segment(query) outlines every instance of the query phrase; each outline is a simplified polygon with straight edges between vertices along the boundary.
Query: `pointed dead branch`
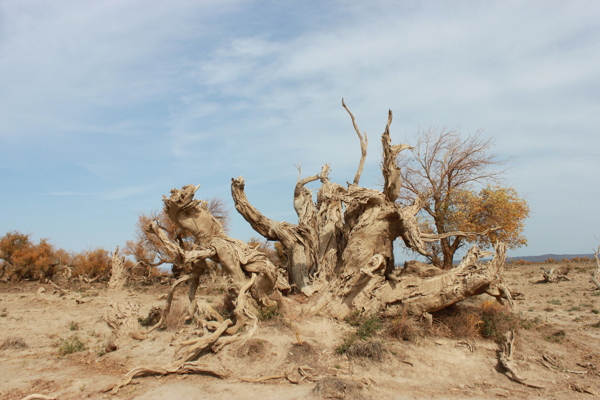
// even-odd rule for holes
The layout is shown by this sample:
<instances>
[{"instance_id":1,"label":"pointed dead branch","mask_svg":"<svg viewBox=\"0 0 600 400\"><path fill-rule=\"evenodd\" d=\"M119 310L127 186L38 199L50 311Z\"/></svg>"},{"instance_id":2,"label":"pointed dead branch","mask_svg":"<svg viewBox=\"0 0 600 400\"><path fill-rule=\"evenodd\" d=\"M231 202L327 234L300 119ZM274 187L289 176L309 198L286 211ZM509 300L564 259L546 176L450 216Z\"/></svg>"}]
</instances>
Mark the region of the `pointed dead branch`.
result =
<instances>
[{"instance_id":1,"label":"pointed dead branch","mask_svg":"<svg viewBox=\"0 0 600 400\"><path fill-rule=\"evenodd\" d=\"M342 105L351 117L352 123L355 130L359 138L361 150L361 157L358 168L353 183L354 185L358 185L363 171L365 160L367 155L368 141L367 133L364 131L364 137L361 133L355 121L355 118L346 105L343 98L342 100Z\"/></svg>"},{"instance_id":2,"label":"pointed dead branch","mask_svg":"<svg viewBox=\"0 0 600 400\"><path fill-rule=\"evenodd\" d=\"M597 290L600 290L600 284L599 280L598 275L600 272L600 257L599 259L600 251L600 244L597 249L593 250L594 251L594 255L596 262L597 267L592 274L591 277L592 282L595 284Z\"/></svg>"}]
</instances>

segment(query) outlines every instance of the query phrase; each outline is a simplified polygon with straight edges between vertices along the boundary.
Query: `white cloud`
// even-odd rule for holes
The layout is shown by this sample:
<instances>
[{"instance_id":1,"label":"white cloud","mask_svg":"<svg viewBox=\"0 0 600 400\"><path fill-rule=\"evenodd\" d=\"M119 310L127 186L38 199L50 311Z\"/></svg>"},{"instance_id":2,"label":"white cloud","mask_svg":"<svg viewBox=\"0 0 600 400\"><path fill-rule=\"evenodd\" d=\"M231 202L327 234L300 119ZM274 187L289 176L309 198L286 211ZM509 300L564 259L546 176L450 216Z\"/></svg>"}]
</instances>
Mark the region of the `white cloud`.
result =
<instances>
[{"instance_id":1,"label":"white cloud","mask_svg":"<svg viewBox=\"0 0 600 400\"><path fill-rule=\"evenodd\" d=\"M158 187L200 182L207 193L226 193L230 177L246 175L250 184L267 191L258 197L274 215L294 217L286 190L272 187L297 177L293 164L301 162L305 174L315 173L325 161L331 163L335 181L352 180L359 159L359 146L348 117L339 102L344 96L360 127L369 134L371 144L363 181L368 186L379 182L379 137L385 125L388 107L394 111L393 138L397 141L422 127L445 126L469 133L483 127L486 135L496 137L500 154L519 157L511 177L519 190L529 189L532 200L586 186L598 172L592 160L600 146L599 124L600 44L600 4L591 1L399 2L336 2L317 4L289 2L209 1L146 2L130 0L89 3L4 1L0 5L0 157L0 166L10 173L12 163L38 167L40 160L58 159L68 167L85 166L89 181L74 181L53 193L104 193L102 199L140 199ZM574 222L558 216L555 223L565 229ZM548 210L541 205L535 218L547 218ZM557 182L551 180L551 171L567 175ZM585 195L598 197L597 189L588 188ZM557 208L569 200L556 196ZM591 156L577 165L578 154Z\"/></svg>"}]
</instances>

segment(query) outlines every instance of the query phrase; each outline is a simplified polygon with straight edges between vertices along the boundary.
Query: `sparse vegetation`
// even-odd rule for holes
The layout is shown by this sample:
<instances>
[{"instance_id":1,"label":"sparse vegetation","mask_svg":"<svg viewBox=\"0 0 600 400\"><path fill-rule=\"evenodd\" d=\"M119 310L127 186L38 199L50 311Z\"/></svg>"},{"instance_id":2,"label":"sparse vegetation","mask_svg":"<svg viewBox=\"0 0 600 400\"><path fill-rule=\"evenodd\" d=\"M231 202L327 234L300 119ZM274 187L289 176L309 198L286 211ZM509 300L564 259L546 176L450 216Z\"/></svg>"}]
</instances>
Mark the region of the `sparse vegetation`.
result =
<instances>
[{"instance_id":1,"label":"sparse vegetation","mask_svg":"<svg viewBox=\"0 0 600 400\"><path fill-rule=\"evenodd\" d=\"M565 338L566 334L564 330L560 330L550 335L545 337L546 340L550 342L557 343L562 343Z\"/></svg>"},{"instance_id":2,"label":"sparse vegetation","mask_svg":"<svg viewBox=\"0 0 600 400\"><path fill-rule=\"evenodd\" d=\"M60 339L58 343L59 349L59 355L63 356L77 352L83 351L87 349L86 345L80 340L78 336L74 335L69 337L66 339Z\"/></svg>"},{"instance_id":3,"label":"sparse vegetation","mask_svg":"<svg viewBox=\"0 0 600 400\"><path fill-rule=\"evenodd\" d=\"M27 343L21 338L19 337L10 337L6 339L5 339L3 343L0 345L0 350L11 349L23 349L28 347Z\"/></svg>"},{"instance_id":4,"label":"sparse vegetation","mask_svg":"<svg viewBox=\"0 0 600 400\"><path fill-rule=\"evenodd\" d=\"M261 321L266 321L281 317L282 317L282 314L280 313L277 305L273 305L275 306L267 307L260 307L258 311L258 319Z\"/></svg>"},{"instance_id":5,"label":"sparse vegetation","mask_svg":"<svg viewBox=\"0 0 600 400\"><path fill-rule=\"evenodd\" d=\"M74 321L71 321L69 325L69 330L71 331L75 331L80 329L78 322Z\"/></svg>"},{"instance_id":6,"label":"sparse vegetation","mask_svg":"<svg viewBox=\"0 0 600 400\"><path fill-rule=\"evenodd\" d=\"M367 316L362 316L358 313L354 313L345 320L351 325L358 327L357 331L345 337L342 344L335 350L339 354L345 354L357 340L362 340L364 341L370 338L382 328L380 317L375 315L366 317Z\"/></svg>"},{"instance_id":7,"label":"sparse vegetation","mask_svg":"<svg viewBox=\"0 0 600 400\"><path fill-rule=\"evenodd\" d=\"M385 348L383 344L379 341L368 340L370 341L356 341L349 345L345 352L346 355L351 358L356 358L367 359L380 362L383 361L385 353Z\"/></svg>"},{"instance_id":8,"label":"sparse vegetation","mask_svg":"<svg viewBox=\"0 0 600 400\"><path fill-rule=\"evenodd\" d=\"M516 331L519 325L516 317L508 307L499 304L495 302L483 302L480 307L480 313L481 322L479 327L479 331L482 337L493 339L497 341L502 341L505 333L509 331Z\"/></svg>"},{"instance_id":9,"label":"sparse vegetation","mask_svg":"<svg viewBox=\"0 0 600 400\"><path fill-rule=\"evenodd\" d=\"M420 337L424 336L426 331L422 324L413 316L407 316L406 313L399 317L394 318L385 326L385 333L390 336L398 340L409 341L414 341Z\"/></svg>"}]
</instances>

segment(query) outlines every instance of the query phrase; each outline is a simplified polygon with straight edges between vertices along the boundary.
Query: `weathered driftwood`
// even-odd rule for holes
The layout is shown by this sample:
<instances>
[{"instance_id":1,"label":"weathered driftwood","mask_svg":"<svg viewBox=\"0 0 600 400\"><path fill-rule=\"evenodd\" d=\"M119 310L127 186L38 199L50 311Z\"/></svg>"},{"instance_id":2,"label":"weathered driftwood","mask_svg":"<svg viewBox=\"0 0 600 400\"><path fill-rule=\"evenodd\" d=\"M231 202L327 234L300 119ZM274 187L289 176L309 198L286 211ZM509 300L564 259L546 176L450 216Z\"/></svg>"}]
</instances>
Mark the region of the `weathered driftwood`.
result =
<instances>
[{"instance_id":1,"label":"weathered driftwood","mask_svg":"<svg viewBox=\"0 0 600 400\"><path fill-rule=\"evenodd\" d=\"M376 259L370 268L364 268L358 274L336 281L334 285L337 289L324 293L317 303L315 311L340 318L344 318L356 310L369 314L382 312L387 315L394 316L406 313L420 315L439 310L474 295L486 293L495 297L502 302L506 300L512 304L510 293L502 284L499 274L505 261L505 244L497 244L495 257L487 263L478 262L484 253L475 246L468 252L459 266L442 274L427 278L409 275L405 276L401 275L394 280L387 279L382 273L382 261L378 264Z\"/></svg>"},{"instance_id":2,"label":"weathered driftwood","mask_svg":"<svg viewBox=\"0 0 600 400\"><path fill-rule=\"evenodd\" d=\"M591 277L592 282L595 284L597 290L600 290L600 284L599 280L600 278L598 276L600 272L600 260L599 256L600 252L600 246L598 246L598 248L594 250L594 254L596 262L597 267L592 274Z\"/></svg>"},{"instance_id":3,"label":"weathered driftwood","mask_svg":"<svg viewBox=\"0 0 600 400\"><path fill-rule=\"evenodd\" d=\"M354 181L345 187L329 181L329 165L325 165L319 174L298 179L294 192L294 207L298 217L298 224L270 220L252 206L245 194L245 183L242 177L232 180L232 194L237 211L247 220L256 231L267 239L279 241L286 252L288 262L287 269L290 283L309 296L316 292L322 292L316 310L341 318L354 310L373 312L407 306L416 312L425 312L444 307L476 293L481 287L491 287L492 283L500 284L494 272L504 261L504 247L500 246L500 255L490 266L490 273L481 272L488 268L475 262L482 253L475 248L461 269L467 283L458 283L460 272L449 271L435 278L414 282L428 289L429 295L425 299L416 288L414 296L409 293L413 283L407 278L399 279L394 270L393 242L398 238L409 248L423 255L429 255L424 243L448 236L465 236L478 234L467 232L451 232L443 235L427 234L420 231L417 217L427 193L419 195L412 204L403 205L396 202L402 185L397 159L402 151L412 148L404 144L392 145L390 136L391 110L381 140L383 151L382 169L383 187L381 191L358 186L366 152L367 136L361 135L351 112L343 105L350 115L361 144L361 159ZM316 194L316 202L306 185L319 180L321 185ZM492 290L500 297L511 298L506 288L498 286ZM443 286L448 282L455 294L448 296Z\"/></svg>"},{"instance_id":4,"label":"weathered driftwood","mask_svg":"<svg viewBox=\"0 0 600 400\"><path fill-rule=\"evenodd\" d=\"M219 264L238 287L243 286L253 273L257 275L255 282L250 289L251 294L259 304L268 305L273 305L273 301L268 296L276 289L277 279L277 269L269 260L266 255L255 248L240 240L229 237L225 234L222 224L209 212L205 201L194 199L194 195L199 186L188 185L180 189L172 189L170 198L163 197L165 211L174 223L191 233L194 237L194 251L185 251L175 243L171 243L170 247L180 256L182 262L193 265L209 259ZM168 239L166 235L160 239L167 246Z\"/></svg>"},{"instance_id":5,"label":"weathered driftwood","mask_svg":"<svg viewBox=\"0 0 600 400\"><path fill-rule=\"evenodd\" d=\"M58 397L54 396L49 396L41 394L31 394L22 399L23 400L57 400Z\"/></svg>"},{"instance_id":6,"label":"weathered driftwood","mask_svg":"<svg viewBox=\"0 0 600 400\"><path fill-rule=\"evenodd\" d=\"M423 255L429 255L424 243L450 235L476 235L468 232L453 232L442 235L425 234L420 231L417 215L421 209L426 194L417 197L412 204L404 205L396 202L402 185L397 159L401 152L411 147L404 144L392 145L390 136L391 110L381 141L383 148L382 172L383 190L368 189L359 186L368 144L367 134L361 134L351 112L343 103L350 116L361 145L361 158L354 180L345 187L330 181L328 164L324 165L319 174L301 178L301 171L294 189L293 204L299 221L295 224L270 220L249 203L244 190L245 183L242 177L232 180L231 190L236 209L256 231L267 239L280 241L287 256L287 276L289 283L309 296L316 294L311 305L314 311L342 319L356 311L366 314L381 313L389 315L413 314L425 315L477 294L486 293L512 303L510 292L502 284L499 274L505 260L505 244L496 244L494 259L482 264L479 259L488 254L473 246L457 268L429 276L398 274L394 270L393 243L400 238L407 247ZM178 373L193 370L223 376L217 367L192 362L210 350L215 352L227 344L243 339L239 332L241 327L253 321L255 325L244 333L246 340L257 328L257 320L250 305L254 303L265 306L273 305L278 289L284 289L278 271L265 255L242 241L227 236L218 220L209 212L206 202L193 198L199 186L188 185L180 189L173 189L169 198L164 197L165 212L176 225L194 236L194 245L185 249L169 239L161 227L155 222L148 226L171 258L191 272L177 280L171 288L160 320L150 331L163 326L177 286L189 281L190 318L194 316L199 320L199 337L182 342L176 352L176 361L166 367L144 366L132 370L114 388L114 392L138 375ZM206 304L200 304L194 299L200 276L209 270L207 258L219 264L232 281L231 289L236 295L234 321L224 320ZM307 184L321 182L315 198ZM316 380L300 367L299 372L306 379ZM289 374L284 375L291 381L295 379ZM267 376L258 380L274 379Z\"/></svg>"},{"instance_id":7,"label":"weathered driftwood","mask_svg":"<svg viewBox=\"0 0 600 400\"><path fill-rule=\"evenodd\" d=\"M139 331L138 319L140 306L136 303L131 301L127 301L122 303L111 303L110 308L105 314L103 318L108 325L112 332L111 342L117 345L118 347L132 337L137 340L141 340L145 338L146 334Z\"/></svg>"},{"instance_id":8,"label":"weathered driftwood","mask_svg":"<svg viewBox=\"0 0 600 400\"><path fill-rule=\"evenodd\" d=\"M112 291L119 290L123 288L127 282L128 277L126 268L125 267L125 257L119 255L119 247L117 246L113 254L110 262L111 272L111 276L108 285L108 289Z\"/></svg>"},{"instance_id":9,"label":"weathered driftwood","mask_svg":"<svg viewBox=\"0 0 600 400\"><path fill-rule=\"evenodd\" d=\"M543 276L544 282L549 283L556 283L562 281L569 281L571 280L564 275L555 273L555 269L553 268L549 269L549 270L543 267L539 267L543 270Z\"/></svg>"}]
</instances>

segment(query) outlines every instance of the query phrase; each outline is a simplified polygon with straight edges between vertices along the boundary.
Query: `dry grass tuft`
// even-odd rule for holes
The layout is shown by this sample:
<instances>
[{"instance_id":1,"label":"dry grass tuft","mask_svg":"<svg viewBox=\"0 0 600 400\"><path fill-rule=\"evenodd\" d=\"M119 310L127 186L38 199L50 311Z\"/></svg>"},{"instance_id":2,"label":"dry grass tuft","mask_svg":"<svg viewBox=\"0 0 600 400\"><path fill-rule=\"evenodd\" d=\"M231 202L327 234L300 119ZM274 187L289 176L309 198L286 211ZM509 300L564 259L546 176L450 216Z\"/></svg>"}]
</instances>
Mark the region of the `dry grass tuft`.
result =
<instances>
[{"instance_id":1,"label":"dry grass tuft","mask_svg":"<svg viewBox=\"0 0 600 400\"><path fill-rule=\"evenodd\" d=\"M419 338L425 336L426 332L426 328L420 323L416 317L403 314L402 316L392 319L387 325L384 331L385 334L398 340L411 341L415 341Z\"/></svg>"},{"instance_id":2,"label":"dry grass tuft","mask_svg":"<svg viewBox=\"0 0 600 400\"><path fill-rule=\"evenodd\" d=\"M480 319L477 307L460 305L454 305L434 313L434 323L432 329L432 333L437 336L453 338L465 338L472 339L479 336L479 329Z\"/></svg>"},{"instance_id":3,"label":"dry grass tuft","mask_svg":"<svg viewBox=\"0 0 600 400\"><path fill-rule=\"evenodd\" d=\"M314 391L323 399L337 399L360 400L366 399L366 397L361 393L363 388L360 382L331 377L327 377L318 381Z\"/></svg>"},{"instance_id":4,"label":"dry grass tuft","mask_svg":"<svg viewBox=\"0 0 600 400\"><path fill-rule=\"evenodd\" d=\"M165 329L170 331L174 331L178 330L185 325L185 319L187 315L187 307L180 301L175 298L173 302L172 302L170 310L165 322Z\"/></svg>"},{"instance_id":5,"label":"dry grass tuft","mask_svg":"<svg viewBox=\"0 0 600 400\"><path fill-rule=\"evenodd\" d=\"M511 330L516 331L519 327L519 318L513 314L509 307L501 305L495 301L485 301L477 305L453 305L434 314L434 320L433 333L440 336L456 338L467 338L472 339L478 336L493 339L497 341L502 341L505 333Z\"/></svg>"},{"instance_id":6,"label":"dry grass tuft","mask_svg":"<svg viewBox=\"0 0 600 400\"><path fill-rule=\"evenodd\" d=\"M77 352L81 352L82 351L87 350L87 346L80 340L78 336L74 335L69 337L66 339L60 339L58 343L59 349L59 355L63 356Z\"/></svg>"},{"instance_id":7,"label":"dry grass tuft","mask_svg":"<svg viewBox=\"0 0 600 400\"><path fill-rule=\"evenodd\" d=\"M377 341L369 341L365 342L361 341L357 341L350 345L346 352L346 355L351 358L357 358L368 359L374 361L382 362L384 358L385 352L385 347L381 342Z\"/></svg>"},{"instance_id":8,"label":"dry grass tuft","mask_svg":"<svg viewBox=\"0 0 600 400\"><path fill-rule=\"evenodd\" d=\"M3 343L0 346L0 350L11 349L24 349L28 347L27 343L21 338L17 337L10 337L6 339L5 339Z\"/></svg>"}]
</instances>

